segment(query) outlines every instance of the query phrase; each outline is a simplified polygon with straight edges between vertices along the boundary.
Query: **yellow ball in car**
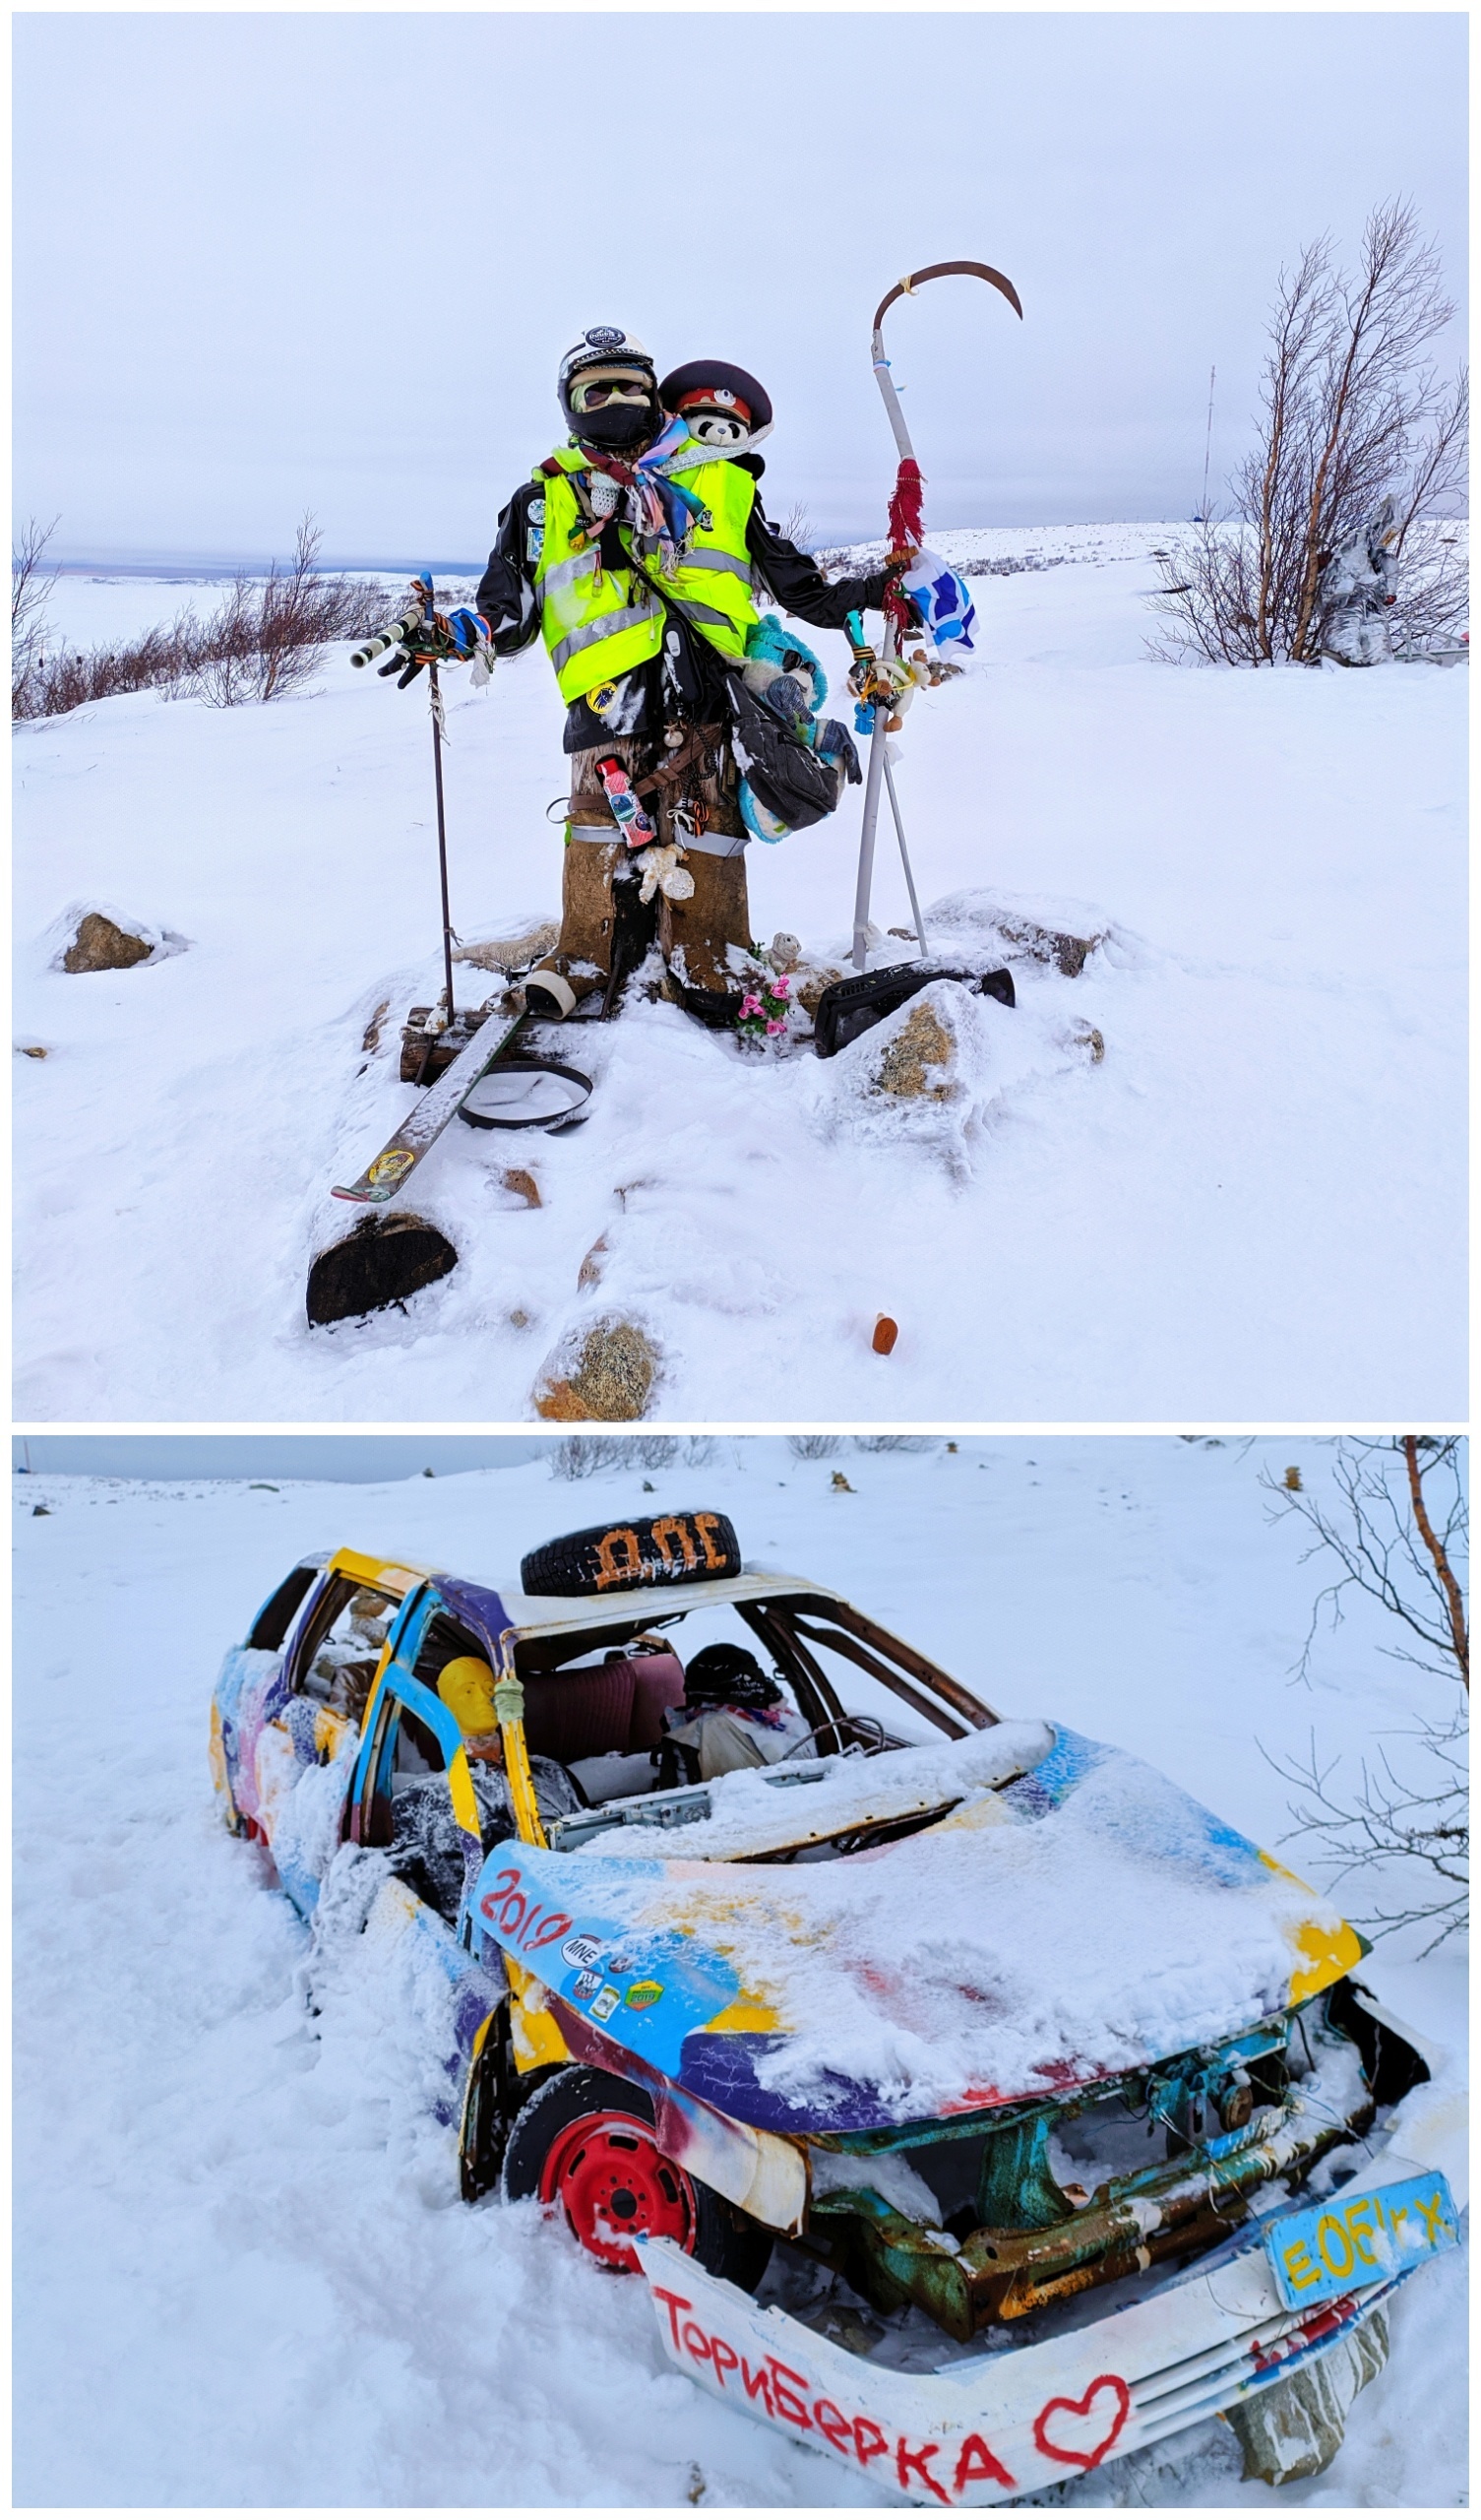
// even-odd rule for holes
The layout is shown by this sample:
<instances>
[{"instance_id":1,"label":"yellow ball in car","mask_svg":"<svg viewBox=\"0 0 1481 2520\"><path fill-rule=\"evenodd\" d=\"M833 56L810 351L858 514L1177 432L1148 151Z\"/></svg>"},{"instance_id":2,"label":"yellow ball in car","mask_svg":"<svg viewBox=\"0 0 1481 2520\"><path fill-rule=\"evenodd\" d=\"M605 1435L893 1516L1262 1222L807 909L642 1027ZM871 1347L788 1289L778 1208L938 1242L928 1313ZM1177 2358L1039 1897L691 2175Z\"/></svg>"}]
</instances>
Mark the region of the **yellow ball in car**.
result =
<instances>
[{"instance_id":1,"label":"yellow ball in car","mask_svg":"<svg viewBox=\"0 0 1481 2520\"><path fill-rule=\"evenodd\" d=\"M437 1680L438 1694L453 1713L463 1734L469 1736L490 1733L498 1730L498 1720L493 1699L495 1677L492 1668L479 1658L458 1657L445 1666Z\"/></svg>"}]
</instances>

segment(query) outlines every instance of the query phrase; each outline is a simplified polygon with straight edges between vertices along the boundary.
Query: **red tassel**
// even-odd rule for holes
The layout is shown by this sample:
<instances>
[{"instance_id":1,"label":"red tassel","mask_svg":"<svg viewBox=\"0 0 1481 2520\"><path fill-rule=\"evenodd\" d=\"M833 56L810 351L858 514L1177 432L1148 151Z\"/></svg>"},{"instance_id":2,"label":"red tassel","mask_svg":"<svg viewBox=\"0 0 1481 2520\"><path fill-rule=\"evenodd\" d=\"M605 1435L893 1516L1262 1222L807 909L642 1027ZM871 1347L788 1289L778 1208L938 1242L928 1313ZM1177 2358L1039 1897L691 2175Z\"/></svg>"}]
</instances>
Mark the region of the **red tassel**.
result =
<instances>
[{"instance_id":1,"label":"red tassel","mask_svg":"<svg viewBox=\"0 0 1481 2520\"><path fill-rule=\"evenodd\" d=\"M889 511L889 529L892 553L917 549L924 539L922 504L923 483L918 465L908 456L900 462Z\"/></svg>"}]
</instances>

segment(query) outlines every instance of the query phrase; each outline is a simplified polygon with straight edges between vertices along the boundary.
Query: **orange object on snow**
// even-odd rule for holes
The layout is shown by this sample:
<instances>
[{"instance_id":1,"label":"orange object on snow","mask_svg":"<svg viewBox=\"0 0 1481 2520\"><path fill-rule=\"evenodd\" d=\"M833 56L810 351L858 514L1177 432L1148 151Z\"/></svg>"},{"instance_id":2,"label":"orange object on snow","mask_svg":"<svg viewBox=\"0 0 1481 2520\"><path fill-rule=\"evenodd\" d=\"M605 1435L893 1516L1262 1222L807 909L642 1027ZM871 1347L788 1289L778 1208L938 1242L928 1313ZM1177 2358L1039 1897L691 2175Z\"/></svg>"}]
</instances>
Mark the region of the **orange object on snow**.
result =
<instances>
[{"instance_id":1,"label":"orange object on snow","mask_svg":"<svg viewBox=\"0 0 1481 2520\"><path fill-rule=\"evenodd\" d=\"M882 1355L887 1355L892 1353L898 1335L898 1326L894 1319L882 1313L877 1319L873 1333L872 1346L875 1353Z\"/></svg>"}]
</instances>

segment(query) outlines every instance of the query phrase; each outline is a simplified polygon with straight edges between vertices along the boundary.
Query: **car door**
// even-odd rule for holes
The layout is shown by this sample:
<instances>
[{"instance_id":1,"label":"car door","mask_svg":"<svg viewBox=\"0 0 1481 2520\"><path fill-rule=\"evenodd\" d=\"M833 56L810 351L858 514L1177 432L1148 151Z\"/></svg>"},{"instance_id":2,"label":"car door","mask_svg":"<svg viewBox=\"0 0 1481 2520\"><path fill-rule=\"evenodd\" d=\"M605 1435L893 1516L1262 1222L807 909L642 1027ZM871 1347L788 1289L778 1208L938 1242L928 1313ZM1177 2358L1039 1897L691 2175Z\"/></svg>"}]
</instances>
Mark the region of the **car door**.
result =
<instances>
[{"instance_id":1,"label":"car door","mask_svg":"<svg viewBox=\"0 0 1481 2520\"><path fill-rule=\"evenodd\" d=\"M344 1835L354 1847L384 1853L390 1871L368 1912L365 1930L378 1945L395 1945L406 2000L414 2006L447 2083L437 2112L451 2117L467 2068L477 2051L485 2026L508 1989L501 1963L474 1958L466 1928L466 1903L485 1857L478 1807L458 1722L441 1700L414 1672L434 1619L450 1615L437 1588L429 1583L407 1601L392 1635L349 1771Z\"/></svg>"},{"instance_id":2,"label":"car door","mask_svg":"<svg viewBox=\"0 0 1481 2520\"><path fill-rule=\"evenodd\" d=\"M261 1606L243 1643L230 1648L224 1657L212 1694L210 1746L213 1781L227 1825L235 1835L260 1835L254 1755L262 1729L285 1694L281 1685L290 1628L311 1612L327 1582L327 1552L298 1561Z\"/></svg>"},{"instance_id":3,"label":"car door","mask_svg":"<svg viewBox=\"0 0 1481 2520\"><path fill-rule=\"evenodd\" d=\"M313 1913L322 1879L342 1837L342 1818L365 1710L402 1609L401 1592L416 1581L409 1570L340 1551L332 1558L307 1596L278 1667L242 1688L237 1796L253 1830L270 1844L280 1882L302 1914Z\"/></svg>"}]
</instances>

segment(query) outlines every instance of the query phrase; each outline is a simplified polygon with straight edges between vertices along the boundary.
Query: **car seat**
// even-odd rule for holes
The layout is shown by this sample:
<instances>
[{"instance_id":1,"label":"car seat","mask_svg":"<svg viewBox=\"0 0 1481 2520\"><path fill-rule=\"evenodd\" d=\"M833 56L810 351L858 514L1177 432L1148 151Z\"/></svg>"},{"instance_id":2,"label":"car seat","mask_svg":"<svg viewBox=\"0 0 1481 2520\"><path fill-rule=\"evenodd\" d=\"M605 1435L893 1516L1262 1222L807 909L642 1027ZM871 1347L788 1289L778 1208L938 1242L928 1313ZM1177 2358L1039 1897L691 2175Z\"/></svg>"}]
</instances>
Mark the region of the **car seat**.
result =
<instances>
[{"instance_id":1,"label":"car seat","mask_svg":"<svg viewBox=\"0 0 1481 2520\"><path fill-rule=\"evenodd\" d=\"M614 1654L602 1663L528 1677L524 1681L525 1738L530 1751L570 1766L573 1762L610 1753L651 1749L661 1739L663 1709L682 1704L684 1691L683 1670L676 1655L667 1651L648 1655Z\"/></svg>"}]
</instances>

